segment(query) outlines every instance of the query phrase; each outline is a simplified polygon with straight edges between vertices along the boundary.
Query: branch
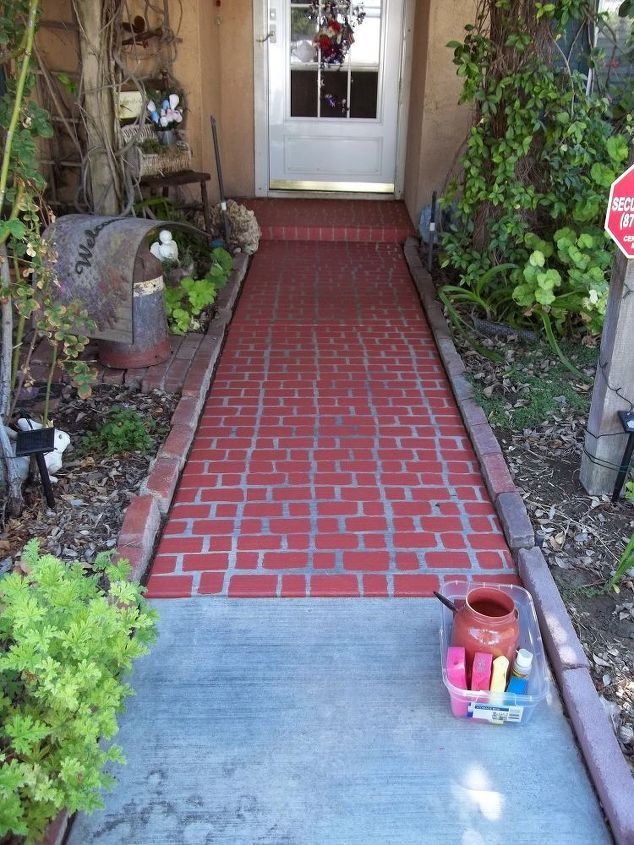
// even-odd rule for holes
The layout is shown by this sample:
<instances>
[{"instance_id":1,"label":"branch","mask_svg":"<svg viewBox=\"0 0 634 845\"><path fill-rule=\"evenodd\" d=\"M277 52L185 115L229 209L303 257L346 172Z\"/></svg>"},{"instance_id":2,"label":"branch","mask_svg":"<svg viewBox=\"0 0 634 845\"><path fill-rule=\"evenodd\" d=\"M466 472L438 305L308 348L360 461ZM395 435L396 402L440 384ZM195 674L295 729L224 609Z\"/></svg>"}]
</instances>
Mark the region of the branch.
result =
<instances>
[{"instance_id":1,"label":"branch","mask_svg":"<svg viewBox=\"0 0 634 845\"><path fill-rule=\"evenodd\" d=\"M5 138L5 146L0 174L0 214L2 213L6 194L14 135L19 122L20 114L33 46L39 0L30 0L25 42L25 48L18 80L12 114Z\"/></svg>"}]
</instances>

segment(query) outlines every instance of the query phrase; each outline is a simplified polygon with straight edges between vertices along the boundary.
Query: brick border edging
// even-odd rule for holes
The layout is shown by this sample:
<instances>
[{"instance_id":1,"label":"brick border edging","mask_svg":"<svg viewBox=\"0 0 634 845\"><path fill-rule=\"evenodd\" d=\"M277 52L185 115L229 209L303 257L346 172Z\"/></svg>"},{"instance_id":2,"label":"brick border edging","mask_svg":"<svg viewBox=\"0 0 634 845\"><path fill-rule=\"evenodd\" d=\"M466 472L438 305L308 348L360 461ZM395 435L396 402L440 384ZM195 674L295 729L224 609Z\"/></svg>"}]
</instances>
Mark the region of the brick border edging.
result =
<instances>
[{"instance_id":1,"label":"brick border edging","mask_svg":"<svg viewBox=\"0 0 634 845\"><path fill-rule=\"evenodd\" d=\"M473 399L473 388L465 376L466 368L455 346L431 277L421 262L417 238L409 237L404 244L404 254L462 417L478 458L485 483L503 527L504 533L522 581L533 596L546 648L589 772L618 845L634 845L634 781L592 681L589 664L543 554L535 544L534 532L524 503L515 486L497 439L482 409Z\"/></svg>"},{"instance_id":2,"label":"brick border edging","mask_svg":"<svg viewBox=\"0 0 634 845\"><path fill-rule=\"evenodd\" d=\"M170 507L181 472L185 464L198 424L199 419L222 348L227 330L250 263L250 256L240 252L235 256L232 274L216 300L216 313L193 358L183 386L181 397L171 418L169 435L150 464L150 472L141 487L140 494L132 498L126 510L116 547L119 558L128 558L132 566L130 579L137 582L142 580L152 558L155 544L162 522ZM72 818L67 811L62 811L49 825L40 845L62 845L72 823Z\"/></svg>"},{"instance_id":3,"label":"brick border edging","mask_svg":"<svg viewBox=\"0 0 634 845\"><path fill-rule=\"evenodd\" d=\"M180 399L172 416L169 434L150 465L149 474L141 486L139 495L133 497L126 511L118 539L117 550L120 556L129 559L132 565L131 580L141 581L151 560L157 536L163 520L168 512L183 468L192 444L202 410L222 348L229 323L249 265L249 256L242 252L234 257L234 268L227 283L216 300L216 313L194 356L183 386Z\"/></svg>"}]
</instances>

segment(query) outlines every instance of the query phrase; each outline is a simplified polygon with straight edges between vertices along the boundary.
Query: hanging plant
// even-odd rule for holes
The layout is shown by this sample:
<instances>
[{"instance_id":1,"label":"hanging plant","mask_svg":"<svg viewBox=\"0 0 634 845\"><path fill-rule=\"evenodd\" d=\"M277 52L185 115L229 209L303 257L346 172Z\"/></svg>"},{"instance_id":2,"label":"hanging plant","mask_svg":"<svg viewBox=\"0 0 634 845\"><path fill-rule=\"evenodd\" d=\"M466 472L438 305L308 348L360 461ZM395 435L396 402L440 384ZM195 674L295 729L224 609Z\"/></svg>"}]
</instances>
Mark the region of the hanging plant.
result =
<instances>
[{"instance_id":1,"label":"hanging plant","mask_svg":"<svg viewBox=\"0 0 634 845\"><path fill-rule=\"evenodd\" d=\"M363 22L366 14L362 6L352 6L351 0L346 0L342 3L330 2L322 5L318 0L314 0L308 14L309 19L319 22L319 27L314 37L313 42L320 52L320 63L322 67L337 65L342 65L354 41L354 29Z\"/></svg>"}]
</instances>

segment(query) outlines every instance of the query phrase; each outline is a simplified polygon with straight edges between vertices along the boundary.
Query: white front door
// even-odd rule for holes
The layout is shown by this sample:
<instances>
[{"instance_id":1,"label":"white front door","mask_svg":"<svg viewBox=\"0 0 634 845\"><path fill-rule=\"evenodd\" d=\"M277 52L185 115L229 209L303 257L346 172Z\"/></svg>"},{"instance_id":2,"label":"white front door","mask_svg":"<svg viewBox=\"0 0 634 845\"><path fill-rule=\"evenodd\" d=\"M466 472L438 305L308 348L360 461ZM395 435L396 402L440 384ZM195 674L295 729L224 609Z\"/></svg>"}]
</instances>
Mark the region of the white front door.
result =
<instances>
[{"instance_id":1,"label":"white front door","mask_svg":"<svg viewBox=\"0 0 634 845\"><path fill-rule=\"evenodd\" d=\"M399 102L399 81L403 35L403 0L368 0L358 6L366 15L354 28L354 40L342 64L328 65L314 44L320 17L343 8L321 1L318 17L308 1L269 0L269 149L269 188L274 189L381 192L393 192L395 183ZM355 24L354 6L349 19Z\"/></svg>"}]
</instances>

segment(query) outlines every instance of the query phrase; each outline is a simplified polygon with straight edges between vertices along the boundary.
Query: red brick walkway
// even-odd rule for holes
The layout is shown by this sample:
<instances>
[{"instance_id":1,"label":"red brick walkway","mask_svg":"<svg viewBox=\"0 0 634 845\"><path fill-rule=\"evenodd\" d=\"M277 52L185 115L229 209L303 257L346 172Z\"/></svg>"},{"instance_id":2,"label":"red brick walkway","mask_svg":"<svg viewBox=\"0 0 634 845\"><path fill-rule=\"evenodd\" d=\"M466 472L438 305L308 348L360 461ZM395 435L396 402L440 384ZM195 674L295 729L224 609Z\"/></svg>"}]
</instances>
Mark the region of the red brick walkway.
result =
<instances>
[{"instance_id":1,"label":"red brick walkway","mask_svg":"<svg viewBox=\"0 0 634 845\"><path fill-rule=\"evenodd\" d=\"M170 597L209 594L236 596L425 596L454 576L479 575L496 580L513 578L513 565L398 244L264 242L253 262L149 580L149 597Z\"/></svg>"},{"instance_id":2,"label":"red brick walkway","mask_svg":"<svg viewBox=\"0 0 634 845\"><path fill-rule=\"evenodd\" d=\"M264 239L311 241L382 242L401 242L414 233L409 216L403 203L391 200L373 201L361 200L290 199L253 199L245 201L248 207L255 211Z\"/></svg>"}]
</instances>

